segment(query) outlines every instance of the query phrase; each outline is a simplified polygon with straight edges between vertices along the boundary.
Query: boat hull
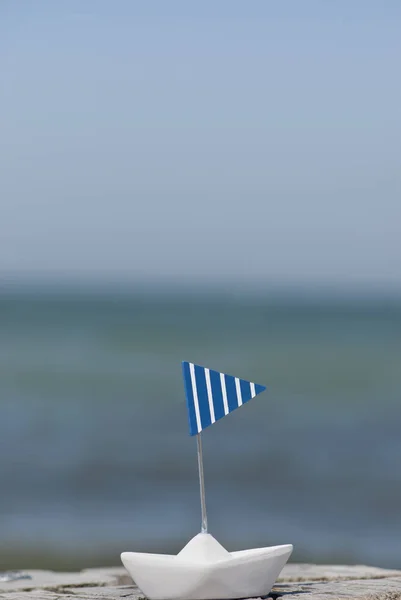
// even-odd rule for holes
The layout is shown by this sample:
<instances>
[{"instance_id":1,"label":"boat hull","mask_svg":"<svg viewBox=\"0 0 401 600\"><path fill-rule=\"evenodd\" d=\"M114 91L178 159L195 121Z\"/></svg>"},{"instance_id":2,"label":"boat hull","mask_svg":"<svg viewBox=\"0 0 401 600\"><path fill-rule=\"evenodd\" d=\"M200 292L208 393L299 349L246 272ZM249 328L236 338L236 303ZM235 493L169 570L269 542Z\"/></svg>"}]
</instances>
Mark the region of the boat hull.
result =
<instances>
[{"instance_id":1,"label":"boat hull","mask_svg":"<svg viewBox=\"0 0 401 600\"><path fill-rule=\"evenodd\" d=\"M178 555L168 555L127 552L121 553L121 560L141 591L150 600L222 600L246 598L267 595L271 589L293 550L292 545L286 545L254 549L230 553L209 534L197 534L183 549Z\"/></svg>"}]
</instances>

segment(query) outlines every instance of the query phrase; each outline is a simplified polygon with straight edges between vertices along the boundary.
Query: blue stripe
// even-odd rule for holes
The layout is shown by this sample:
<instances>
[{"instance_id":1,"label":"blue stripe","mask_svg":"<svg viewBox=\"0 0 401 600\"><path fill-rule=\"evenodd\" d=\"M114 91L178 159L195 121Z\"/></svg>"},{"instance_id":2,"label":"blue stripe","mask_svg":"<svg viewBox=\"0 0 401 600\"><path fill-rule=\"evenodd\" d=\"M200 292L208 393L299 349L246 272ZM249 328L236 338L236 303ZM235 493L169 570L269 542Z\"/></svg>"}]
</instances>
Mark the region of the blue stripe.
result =
<instances>
[{"instance_id":1,"label":"blue stripe","mask_svg":"<svg viewBox=\"0 0 401 600\"><path fill-rule=\"evenodd\" d=\"M266 386L261 385L257 384L255 384L255 390L256 394L258 394L264 391L265 389L266 391Z\"/></svg>"},{"instance_id":2,"label":"blue stripe","mask_svg":"<svg viewBox=\"0 0 401 600\"><path fill-rule=\"evenodd\" d=\"M195 365L195 375L197 387L197 391L202 428L203 429L211 425L211 421L209 405L206 383L205 372L205 368Z\"/></svg>"},{"instance_id":3,"label":"blue stripe","mask_svg":"<svg viewBox=\"0 0 401 600\"><path fill-rule=\"evenodd\" d=\"M240 384L242 396L242 400L244 404L245 403L251 399L251 393L250 382L245 380L240 379Z\"/></svg>"},{"instance_id":4,"label":"blue stripe","mask_svg":"<svg viewBox=\"0 0 401 600\"><path fill-rule=\"evenodd\" d=\"M210 370L210 376L212 391L213 401L215 416L216 421L221 418L225 416L221 384L220 377L220 373L214 370Z\"/></svg>"},{"instance_id":5,"label":"blue stripe","mask_svg":"<svg viewBox=\"0 0 401 600\"><path fill-rule=\"evenodd\" d=\"M191 379L189 363L187 362L183 362L182 365L183 374L185 390L187 406L188 410L188 419L189 425L190 435L194 435L198 433L195 410Z\"/></svg>"},{"instance_id":6,"label":"blue stripe","mask_svg":"<svg viewBox=\"0 0 401 600\"><path fill-rule=\"evenodd\" d=\"M238 402L235 382L235 378L230 375L225 375L226 388L227 392L227 396L229 411L230 412L238 408Z\"/></svg>"}]
</instances>

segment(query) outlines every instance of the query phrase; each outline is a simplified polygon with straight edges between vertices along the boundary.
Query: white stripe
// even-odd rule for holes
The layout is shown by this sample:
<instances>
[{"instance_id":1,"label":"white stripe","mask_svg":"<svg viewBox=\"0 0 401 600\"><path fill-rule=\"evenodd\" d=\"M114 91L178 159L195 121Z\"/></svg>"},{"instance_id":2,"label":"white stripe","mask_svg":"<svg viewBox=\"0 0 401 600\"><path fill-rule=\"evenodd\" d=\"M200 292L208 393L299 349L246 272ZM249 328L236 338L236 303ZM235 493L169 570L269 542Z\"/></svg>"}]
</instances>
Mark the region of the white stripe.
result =
<instances>
[{"instance_id":1,"label":"white stripe","mask_svg":"<svg viewBox=\"0 0 401 600\"><path fill-rule=\"evenodd\" d=\"M243 403L242 399L242 395L241 391L240 382L239 378L235 378L235 382L236 390L237 394L238 406L241 406Z\"/></svg>"},{"instance_id":2,"label":"white stripe","mask_svg":"<svg viewBox=\"0 0 401 600\"><path fill-rule=\"evenodd\" d=\"M207 368L205 368L205 373L206 383L208 398L210 412L211 420L212 425L216 420L215 417L212 393L210 375L210 370Z\"/></svg>"},{"instance_id":3,"label":"white stripe","mask_svg":"<svg viewBox=\"0 0 401 600\"><path fill-rule=\"evenodd\" d=\"M195 410L196 418L198 433L202 430L201 420L200 417L199 404L197 390L194 364L190 363L189 363L191 379Z\"/></svg>"},{"instance_id":4,"label":"white stripe","mask_svg":"<svg viewBox=\"0 0 401 600\"><path fill-rule=\"evenodd\" d=\"M250 385L251 392L251 396L252 398L256 396L255 384L251 382Z\"/></svg>"},{"instance_id":5,"label":"white stripe","mask_svg":"<svg viewBox=\"0 0 401 600\"><path fill-rule=\"evenodd\" d=\"M227 395L225 379L225 375L222 373L220 373L220 377L222 392L223 401L224 407L224 411L225 415L228 415L229 411Z\"/></svg>"}]
</instances>

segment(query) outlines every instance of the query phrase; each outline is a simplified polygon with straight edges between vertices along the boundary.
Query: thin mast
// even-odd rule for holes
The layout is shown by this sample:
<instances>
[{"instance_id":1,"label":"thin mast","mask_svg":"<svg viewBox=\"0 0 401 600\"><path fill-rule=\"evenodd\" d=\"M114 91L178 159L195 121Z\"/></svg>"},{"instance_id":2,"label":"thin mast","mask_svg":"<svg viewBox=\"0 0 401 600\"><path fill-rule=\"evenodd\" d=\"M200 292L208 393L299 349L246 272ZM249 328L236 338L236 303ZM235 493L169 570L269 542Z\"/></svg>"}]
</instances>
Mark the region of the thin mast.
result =
<instances>
[{"instance_id":1,"label":"thin mast","mask_svg":"<svg viewBox=\"0 0 401 600\"><path fill-rule=\"evenodd\" d=\"M201 532L206 534L208 530L207 519L206 506L205 495L204 474L203 465L202 442L200 433L198 433L196 437L197 437L197 449L198 461L199 477L200 489L201 511L202 520L201 525Z\"/></svg>"}]
</instances>

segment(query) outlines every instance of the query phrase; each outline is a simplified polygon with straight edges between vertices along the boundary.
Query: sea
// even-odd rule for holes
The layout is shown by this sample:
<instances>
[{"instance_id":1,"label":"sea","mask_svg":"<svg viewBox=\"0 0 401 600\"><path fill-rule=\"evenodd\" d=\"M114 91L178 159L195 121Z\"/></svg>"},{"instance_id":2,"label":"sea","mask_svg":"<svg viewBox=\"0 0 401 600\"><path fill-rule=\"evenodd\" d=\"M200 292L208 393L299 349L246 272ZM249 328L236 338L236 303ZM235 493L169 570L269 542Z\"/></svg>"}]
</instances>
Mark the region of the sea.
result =
<instances>
[{"instance_id":1,"label":"sea","mask_svg":"<svg viewBox=\"0 0 401 600\"><path fill-rule=\"evenodd\" d=\"M0 294L0 570L27 568L71 569L119 564L121 551L176 552L201 529L196 442L189 434L180 361L186 360L268 386L265 392L203 432L206 499L210 532L230 550L288 543L295 544L292 560L321 563L363 563L386 567L401 567L401 302L399 297L302 293L249 293L209 290L184 290L38 289L3 289Z\"/></svg>"}]
</instances>

